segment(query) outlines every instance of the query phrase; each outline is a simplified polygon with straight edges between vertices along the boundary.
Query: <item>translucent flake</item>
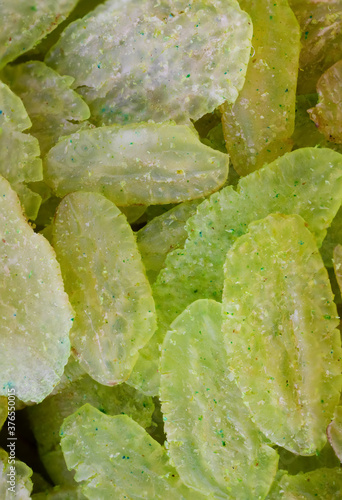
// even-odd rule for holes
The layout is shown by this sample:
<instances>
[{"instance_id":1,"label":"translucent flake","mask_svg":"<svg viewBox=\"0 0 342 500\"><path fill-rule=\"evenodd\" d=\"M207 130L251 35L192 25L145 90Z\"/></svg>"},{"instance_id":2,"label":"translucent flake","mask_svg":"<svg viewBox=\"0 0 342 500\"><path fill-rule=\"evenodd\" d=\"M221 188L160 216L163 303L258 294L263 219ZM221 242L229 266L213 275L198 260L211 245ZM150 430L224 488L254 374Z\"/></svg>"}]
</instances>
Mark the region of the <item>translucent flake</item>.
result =
<instances>
[{"instance_id":1,"label":"translucent flake","mask_svg":"<svg viewBox=\"0 0 342 500\"><path fill-rule=\"evenodd\" d=\"M340 324L328 276L312 233L307 229L305 221L297 215L286 216L278 214L250 224L247 234L240 237L226 255L223 300L223 329L229 367L243 395L243 399L259 429L274 443L300 455L313 455L322 449L326 442L326 428L333 416L335 408L339 401L342 382L341 367L342 352L340 334L336 327Z\"/></svg>"}]
</instances>

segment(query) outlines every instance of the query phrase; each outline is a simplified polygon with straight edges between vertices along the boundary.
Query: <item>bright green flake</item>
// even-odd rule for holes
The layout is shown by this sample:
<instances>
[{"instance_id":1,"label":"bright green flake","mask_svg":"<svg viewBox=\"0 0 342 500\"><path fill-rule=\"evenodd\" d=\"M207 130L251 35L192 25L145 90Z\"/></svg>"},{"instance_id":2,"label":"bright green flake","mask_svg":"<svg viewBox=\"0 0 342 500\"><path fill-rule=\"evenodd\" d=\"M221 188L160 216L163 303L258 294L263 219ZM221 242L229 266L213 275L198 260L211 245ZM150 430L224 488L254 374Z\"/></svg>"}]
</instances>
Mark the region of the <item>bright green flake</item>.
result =
<instances>
[{"instance_id":1,"label":"bright green flake","mask_svg":"<svg viewBox=\"0 0 342 500\"><path fill-rule=\"evenodd\" d=\"M104 500L131 498L137 499L174 500L203 500L202 495L196 493L192 496L190 491L181 484L176 470L171 466L165 449L147 434L141 426L125 415L115 416L108 416L87 404L65 420L61 429L61 445L68 468L76 470L75 481L83 481L83 493L91 500L99 499Z\"/></svg>"},{"instance_id":2,"label":"bright green flake","mask_svg":"<svg viewBox=\"0 0 342 500\"><path fill-rule=\"evenodd\" d=\"M334 417L333 421L329 425L327 429L327 433L328 439L341 463L342 461L342 406L337 406L335 410Z\"/></svg>"},{"instance_id":3,"label":"bright green flake","mask_svg":"<svg viewBox=\"0 0 342 500\"><path fill-rule=\"evenodd\" d=\"M40 402L50 393L58 382L62 374L70 353L69 331L72 325L73 312L64 288L59 266L53 250L47 241L40 235L35 233L24 217L16 194L5 179L0 178L0 294L2 298L0 304L0 314L2 321L0 340L0 395L7 395L8 388L15 388L16 396L23 401Z\"/></svg>"},{"instance_id":4,"label":"bright green flake","mask_svg":"<svg viewBox=\"0 0 342 500\"><path fill-rule=\"evenodd\" d=\"M335 274L339 287L342 293L342 245L338 245L334 248L333 255L333 262Z\"/></svg>"},{"instance_id":5,"label":"bright green flake","mask_svg":"<svg viewBox=\"0 0 342 500\"><path fill-rule=\"evenodd\" d=\"M270 441L300 455L312 455L323 448L326 442L326 428L333 416L334 410L339 401L342 382L340 362L342 354L340 334L336 327L340 324L328 276L312 233L306 228L304 220L297 215L286 216L277 214L251 224L246 235L240 237L227 254L223 298L223 329L230 371L240 389L255 422Z\"/></svg>"},{"instance_id":6,"label":"bright green flake","mask_svg":"<svg viewBox=\"0 0 342 500\"><path fill-rule=\"evenodd\" d=\"M119 206L162 204L175 203L205 196L219 189L225 183L228 173L229 156L201 144L193 129L185 125L176 125L170 122L162 124L147 123L121 127L117 125L82 131L65 138L49 151L45 163L45 180L59 198L73 191L94 191L102 194Z\"/></svg>"},{"instance_id":7,"label":"bright green flake","mask_svg":"<svg viewBox=\"0 0 342 500\"><path fill-rule=\"evenodd\" d=\"M38 194L34 193L27 187L26 183L42 180L43 176L39 145L37 139L28 134L22 132L31 126L31 122L21 100L8 87L0 81L0 174L8 180L17 192L23 205L28 218L35 219L41 202L41 198Z\"/></svg>"},{"instance_id":8,"label":"bright green flake","mask_svg":"<svg viewBox=\"0 0 342 500\"><path fill-rule=\"evenodd\" d=\"M163 268L166 257L169 252L184 245L187 235L185 228L185 224L189 217L195 214L197 207L202 200L193 200L195 201L185 202L180 204L163 214L154 218L145 226L137 232L137 243L150 283L154 282L161 269Z\"/></svg>"},{"instance_id":9,"label":"bright green flake","mask_svg":"<svg viewBox=\"0 0 342 500\"><path fill-rule=\"evenodd\" d=\"M295 102L300 46L300 31L298 23L289 5L287 0L252 0L241 0L240 5L251 17L253 24L253 36L251 53L244 86L235 103L226 102L221 108L223 129L227 150L231 156L235 170L241 175L245 175L260 168L265 164L290 151L292 147L292 143L290 139L294 129L295 111Z\"/></svg>"},{"instance_id":10,"label":"bright green flake","mask_svg":"<svg viewBox=\"0 0 342 500\"><path fill-rule=\"evenodd\" d=\"M43 38L65 19L75 6L78 0L1 0L0 37L0 69L4 66L32 48L37 42Z\"/></svg>"},{"instance_id":11,"label":"bright green flake","mask_svg":"<svg viewBox=\"0 0 342 500\"><path fill-rule=\"evenodd\" d=\"M42 157L55 145L60 137L69 135L79 130L82 126L86 126L83 122L89 118L90 112L87 105L79 95L69 88L74 81L72 77L60 75L40 61L34 61L14 66L9 66L5 68L2 74L3 79L22 100L29 116L32 121L32 127L29 132L39 140Z\"/></svg>"},{"instance_id":12,"label":"bright green flake","mask_svg":"<svg viewBox=\"0 0 342 500\"><path fill-rule=\"evenodd\" d=\"M31 498L30 494L32 490L33 486L31 479L32 471L26 464L18 460L13 460L13 463L10 463L10 456L2 449L0 449L0 498L3 500L13 500L14 498L17 500L28 500ZM10 466L15 467L15 474L14 487L9 483L10 479L9 475L12 471ZM9 444L8 440L5 444ZM10 490L9 488L14 488Z\"/></svg>"},{"instance_id":13,"label":"bright green flake","mask_svg":"<svg viewBox=\"0 0 342 500\"><path fill-rule=\"evenodd\" d=\"M67 471L60 446L59 430L65 418L73 413L86 403L90 404L107 415L126 414L145 428L151 425L151 419L154 406L151 398L142 394L125 384L121 384L115 387L107 387L97 383L86 375L71 383L57 394L47 398L40 404L28 408L28 413L32 429L37 441L39 454L43 464L54 483L64 485L64 484L75 485L72 474Z\"/></svg>"},{"instance_id":14,"label":"bright green flake","mask_svg":"<svg viewBox=\"0 0 342 500\"><path fill-rule=\"evenodd\" d=\"M222 319L221 304L210 300L199 300L190 305L172 324L162 346L161 367L161 384L160 393L170 456L185 484L199 491L208 498L238 499L264 498L269 490L277 470L278 456L274 450L264 443L264 438L253 423L240 393L227 368L227 356L224 350L224 340L221 331Z\"/></svg>"},{"instance_id":15,"label":"bright green flake","mask_svg":"<svg viewBox=\"0 0 342 500\"><path fill-rule=\"evenodd\" d=\"M325 137L329 141L340 144L342 143L342 60L340 60L326 71L319 79L317 85L317 90L319 98L319 102L315 107L308 110L312 121L313 121L318 129Z\"/></svg>"},{"instance_id":16,"label":"bright green flake","mask_svg":"<svg viewBox=\"0 0 342 500\"><path fill-rule=\"evenodd\" d=\"M293 476L281 473L284 471L280 471L279 480L275 482L270 493L266 498L266 500L312 500L316 499L323 500L338 500L342 495L342 469L338 468L323 468L314 470L305 474L301 473Z\"/></svg>"},{"instance_id":17,"label":"bright green flake","mask_svg":"<svg viewBox=\"0 0 342 500\"><path fill-rule=\"evenodd\" d=\"M342 193L342 155L327 149L305 148L285 155L264 168L240 180L236 192L230 185L213 195L199 206L196 214L188 220L186 227L188 238L183 249L178 249L168 254L164 267L153 286L153 290L159 327L149 344L141 352L129 383L149 394L157 394L159 382L158 367L159 347L170 324L190 303L201 298L220 300L223 286L223 267L227 252L236 239L247 231L247 227L250 222L266 217L270 213L278 212L290 214L297 213L305 219L320 245L331 222L341 203Z\"/></svg>"},{"instance_id":18,"label":"bright green flake","mask_svg":"<svg viewBox=\"0 0 342 500\"><path fill-rule=\"evenodd\" d=\"M147 280L133 233L125 217L114 204L99 194L77 192L65 197L58 208L53 225L53 245L60 263L68 295L76 313L70 336L73 352L86 372L101 384L112 385L123 382L128 378L136 361L139 351L151 337L155 329L154 304L150 286Z\"/></svg>"},{"instance_id":19,"label":"bright green flake","mask_svg":"<svg viewBox=\"0 0 342 500\"><path fill-rule=\"evenodd\" d=\"M151 120L158 122L170 119L185 123L190 118L196 120L226 101L234 103L243 85L251 46L252 24L248 15L241 10L237 1L214 2L187 0L163 0L156 4L154 0L128 0L124 2L116 0L109 0L83 18L69 25L62 34L60 39L47 55L46 62L61 74L68 74L75 78L74 87L85 99L97 124L104 125L115 123L123 124Z\"/></svg>"},{"instance_id":20,"label":"bright green flake","mask_svg":"<svg viewBox=\"0 0 342 500\"><path fill-rule=\"evenodd\" d=\"M342 0L289 0L290 7L292 8L298 20L301 30L301 43L302 47L300 55L297 92L299 94L309 94L315 92L317 82L320 76L330 67L342 58Z\"/></svg>"}]
</instances>

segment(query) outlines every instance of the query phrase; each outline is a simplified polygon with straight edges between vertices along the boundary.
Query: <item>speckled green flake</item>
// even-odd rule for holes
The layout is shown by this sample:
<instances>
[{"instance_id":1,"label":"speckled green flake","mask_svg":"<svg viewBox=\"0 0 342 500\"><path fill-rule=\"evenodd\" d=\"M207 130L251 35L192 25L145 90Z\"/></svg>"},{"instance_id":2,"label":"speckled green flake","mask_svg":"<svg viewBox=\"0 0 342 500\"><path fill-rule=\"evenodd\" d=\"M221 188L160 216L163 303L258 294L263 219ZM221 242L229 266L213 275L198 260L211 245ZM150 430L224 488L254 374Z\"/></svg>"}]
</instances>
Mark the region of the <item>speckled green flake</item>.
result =
<instances>
[{"instance_id":1,"label":"speckled green flake","mask_svg":"<svg viewBox=\"0 0 342 500\"><path fill-rule=\"evenodd\" d=\"M53 227L53 243L65 282L66 289L76 313L74 324L70 334L73 351L83 368L96 380L102 384L113 385L125 381L129 376L138 356L138 352L150 338L155 329L154 303L150 286L146 277L133 233L125 217L114 204L99 194L78 192L65 197L57 211Z\"/></svg>"},{"instance_id":2,"label":"speckled green flake","mask_svg":"<svg viewBox=\"0 0 342 500\"><path fill-rule=\"evenodd\" d=\"M195 1L191 0L162 0L157 3L153 0L142 1L138 0L109 0L82 19L68 26L57 43L47 55L46 62L61 74L68 74L75 78L74 86L90 106L93 117L98 124L129 123L150 120L161 121L172 119L182 123L190 118L195 120L214 109L225 101L234 102L244 82L251 44L252 24L248 15L240 9L238 2L234 0Z\"/></svg>"},{"instance_id":3,"label":"speckled green flake","mask_svg":"<svg viewBox=\"0 0 342 500\"><path fill-rule=\"evenodd\" d=\"M39 144L37 139L28 134L21 132L31 127L31 122L28 116L22 101L4 83L0 82L0 174L8 180L17 192L25 209L26 215L33 220L36 216L41 202L41 197L37 194L31 191L26 185L27 182L39 181L43 178L42 163L39 157L40 153Z\"/></svg>"},{"instance_id":4,"label":"speckled green flake","mask_svg":"<svg viewBox=\"0 0 342 500\"><path fill-rule=\"evenodd\" d=\"M329 141L340 144L342 143L342 60L340 60L326 71L320 78L317 84L317 89L319 100L318 104L315 107L308 110L311 118L319 130L325 137Z\"/></svg>"},{"instance_id":5,"label":"speckled green flake","mask_svg":"<svg viewBox=\"0 0 342 500\"><path fill-rule=\"evenodd\" d=\"M292 476L285 473L282 476L280 470L279 479L274 485L266 500L312 500L316 499L323 500L339 500L342 496L342 470L339 468L321 468L304 474L300 473Z\"/></svg>"},{"instance_id":6,"label":"speckled green flake","mask_svg":"<svg viewBox=\"0 0 342 500\"><path fill-rule=\"evenodd\" d=\"M188 218L196 213L197 207L203 200L193 200L195 201L185 202L180 204L163 214L154 218L145 226L137 232L137 242L147 274L151 283L153 283L163 266L167 255L170 251L183 246L187 237L187 233L185 229L185 225Z\"/></svg>"},{"instance_id":7,"label":"speckled green flake","mask_svg":"<svg viewBox=\"0 0 342 500\"><path fill-rule=\"evenodd\" d=\"M1 12L0 25L0 68L4 67L7 63L12 61L33 47L37 42L43 38L65 19L68 14L75 6L78 0L35 0L31 2L27 0L1 0L0 7Z\"/></svg>"},{"instance_id":8,"label":"speckled green flake","mask_svg":"<svg viewBox=\"0 0 342 500\"><path fill-rule=\"evenodd\" d=\"M21 400L38 402L44 399L58 382L62 374L70 353L69 331L72 325L73 312L64 288L59 266L52 248L43 236L35 233L23 216L18 197L5 179L0 178L0 314L2 321L0 340L0 395L7 395L8 388L15 388L16 396Z\"/></svg>"},{"instance_id":9,"label":"speckled green flake","mask_svg":"<svg viewBox=\"0 0 342 500\"><path fill-rule=\"evenodd\" d=\"M202 197L219 189L224 183L228 174L229 156L202 144L192 129L185 125L176 125L171 123L157 124L149 123L122 127L114 125L80 132L63 139L47 154L45 165L45 179L57 196L61 197L76 190L99 192L119 206L123 206L140 204L144 205L176 203Z\"/></svg>"},{"instance_id":10,"label":"speckled green flake","mask_svg":"<svg viewBox=\"0 0 342 500\"><path fill-rule=\"evenodd\" d=\"M3 500L13 500L14 498L17 500L28 500L31 498L30 494L32 490L33 486L31 479L32 471L26 464L16 459L14 464L9 464L9 455L2 449L0 449L0 498ZM7 489L12 486L9 483L10 478L8 475L11 471L10 466L15 467L14 491Z\"/></svg>"},{"instance_id":11,"label":"speckled green flake","mask_svg":"<svg viewBox=\"0 0 342 500\"><path fill-rule=\"evenodd\" d=\"M224 343L221 328L222 321L221 304L210 300L199 300L190 305L172 324L162 346L161 367L161 384L160 393L170 456L185 484L199 491L208 498L234 499L266 498L277 470L278 456L274 450L264 443L264 438L255 426L243 401L241 393L232 378L227 366L227 356L223 347Z\"/></svg>"},{"instance_id":12,"label":"speckled green flake","mask_svg":"<svg viewBox=\"0 0 342 500\"><path fill-rule=\"evenodd\" d=\"M304 220L297 215L286 216L277 214L251 224L246 235L240 237L226 255L223 301L223 329L230 371L243 394L243 398L260 430L274 443L301 455L312 455L321 450L326 442L326 428L333 416L334 410L339 401L342 382L341 370L342 354L340 334L337 328L339 321L327 272L312 234L305 226Z\"/></svg>"},{"instance_id":13,"label":"speckled green flake","mask_svg":"<svg viewBox=\"0 0 342 500\"><path fill-rule=\"evenodd\" d=\"M22 100L32 122L30 133L36 137L39 141L42 158L51 147L55 145L60 137L72 134L82 127L82 122L90 116L89 108L80 96L69 88L73 82L73 77L60 75L40 61L33 61L28 63L6 67L1 75L3 79Z\"/></svg>"},{"instance_id":14,"label":"speckled green flake","mask_svg":"<svg viewBox=\"0 0 342 500\"><path fill-rule=\"evenodd\" d=\"M231 157L235 170L241 175L245 175L260 168L266 163L270 163L278 157L291 150L292 144L290 137L294 131L295 109L295 102L300 46L300 31L298 23L289 5L287 0L240 0L240 6L251 16L253 23L253 36L251 53L244 86L235 103L226 102L221 108L223 129L227 149Z\"/></svg>"},{"instance_id":15,"label":"speckled green flake","mask_svg":"<svg viewBox=\"0 0 342 500\"><path fill-rule=\"evenodd\" d=\"M327 433L328 439L336 454L340 461L342 462L342 406L337 406L335 410L334 417L333 421L329 425L327 429Z\"/></svg>"},{"instance_id":16,"label":"speckled green flake","mask_svg":"<svg viewBox=\"0 0 342 500\"><path fill-rule=\"evenodd\" d=\"M61 444L65 460L69 468L76 470L75 481L83 481L83 493L91 500L99 499L106 500L130 498L138 499L173 500L203 500L202 495L196 493L192 495L187 488L180 483L179 477L176 471L169 463L165 448L151 438L141 426L125 415L115 416L108 416L87 404L65 420L61 429Z\"/></svg>"},{"instance_id":17,"label":"speckled green flake","mask_svg":"<svg viewBox=\"0 0 342 500\"><path fill-rule=\"evenodd\" d=\"M157 331L146 348L141 351L140 356L129 382L149 394L158 394L159 377L158 372L159 347L170 324L190 303L201 298L220 300L223 286L223 267L227 251L237 238L246 232L248 223L265 217L270 213L278 212L290 214L297 213L305 219L320 245L331 222L341 203L342 193L342 155L327 149L305 148L285 155L266 167L240 180L236 192L230 185L200 204L196 214L188 220L186 227L188 238L183 249L168 253L164 267L153 286L153 290L159 326Z\"/></svg>"},{"instance_id":18,"label":"speckled green flake","mask_svg":"<svg viewBox=\"0 0 342 500\"><path fill-rule=\"evenodd\" d=\"M48 397L40 404L29 408L28 413L32 429L37 440L40 457L50 477L55 484L67 484L76 486L71 473L67 471L60 446L59 430L64 419L73 413L87 402L104 413L109 415L126 414L145 428L150 426L154 406L151 398L142 394L125 384L121 384L115 387L107 387L97 383L86 374L80 379L71 383L56 395Z\"/></svg>"}]
</instances>

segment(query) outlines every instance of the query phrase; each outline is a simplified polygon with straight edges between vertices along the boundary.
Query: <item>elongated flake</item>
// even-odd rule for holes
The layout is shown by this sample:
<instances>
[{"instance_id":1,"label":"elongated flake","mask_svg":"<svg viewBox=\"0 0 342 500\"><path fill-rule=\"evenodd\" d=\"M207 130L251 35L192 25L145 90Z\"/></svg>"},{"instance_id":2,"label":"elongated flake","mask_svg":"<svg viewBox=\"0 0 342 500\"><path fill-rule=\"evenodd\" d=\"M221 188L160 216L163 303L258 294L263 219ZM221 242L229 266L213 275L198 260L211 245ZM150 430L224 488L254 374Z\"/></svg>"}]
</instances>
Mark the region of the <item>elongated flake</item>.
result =
<instances>
[{"instance_id":1,"label":"elongated flake","mask_svg":"<svg viewBox=\"0 0 342 500\"><path fill-rule=\"evenodd\" d=\"M114 204L99 194L78 192L67 196L60 204L53 225L53 243L65 282L66 289L76 313L74 324L70 334L73 351L83 368L96 380L102 384L113 385L125 381L129 376L138 356L138 352L151 337L155 329L154 303L150 286L147 280L133 233L125 217Z\"/></svg>"},{"instance_id":2,"label":"elongated flake","mask_svg":"<svg viewBox=\"0 0 342 500\"><path fill-rule=\"evenodd\" d=\"M0 69L4 66L32 48L37 42L43 38L65 19L71 10L75 7L77 0L35 0L33 3L26 0L1 0L1 7L0 30Z\"/></svg>"},{"instance_id":3,"label":"elongated flake","mask_svg":"<svg viewBox=\"0 0 342 500\"><path fill-rule=\"evenodd\" d=\"M27 217L35 220L41 201L41 197L29 189L26 184L30 182L39 181L43 179L42 162L39 157L40 153L39 144L36 138L30 135L22 132L31 127L31 122L24 107L23 102L4 83L0 82L0 174L8 180L17 192L24 207Z\"/></svg>"},{"instance_id":4,"label":"elongated flake","mask_svg":"<svg viewBox=\"0 0 342 500\"><path fill-rule=\"evenodd\" d=\"M61 445L68 468L76 470L75 481L83 481L83 493L90 499L100 498L104 500L131 498L137 499L176 500L185 500L205 499L197 493L191 496L191 492L180 482L177 472L170 464L165 448L151 438L141 426L125 415L115 416L108 416L87 404L65 420L61 429Z\"/></svg>"},{"instance_id":5,"label":"elongated flake","mask_svg":"<svg viewBox=\"0 0 342 500\"><path fill-rule=\"evenodd\" d=\"M291 214L296 213L302 216L315 236L317 242L320 246L328 228L340 206L342 195L342 155L328 149L304 148L285 155L266 167L240 180L236 191L229 185L199 205L196 214L188 220L186 227L188 237L184 247L168 254L164 266L153 286L153 290L159 326L157 331L147 346L142 351L129 383L149 394L158 394L159 377L158 373L159 347L170 324L190 303L201 298L220 300L223 286L223 267L227 252L236 239L246 232L249 223L276 212Z\"/></svg>"},{"instance_id":6,"label":"elongated flake","mask_svg":"<svg viewBox=\"0 0 342 500\"><path fill-rule=\"evenodd\" d=\"M101 193L119 206L161 204L176 203L202 197L216 191L223 185L227 178L229 157L202 144L192 129L188 126L169 123L159 124L148 123L125 126L110 126L80 132L63 139L48 153L45 163L45 179L57 196L62 197L73 191L91 191Z\"/></svg>"},{"instance_id":7,"label":"elongated flake","mask_svg":"<svg viewBox=\"0 0 342 500\"><path fill-rule=\"evenodd\" d=\"M342 60L340 60L326 71L319 79L317 85L317 90L319 98L319 102L315 107L308 110L311 119L319 130L326 138L329 141L340 144L342 143Z\"/></svg>"},{"instance_id":8,"label":"elongated flake","mask_svg":"<svg viewBox=\"0 0 342 500\"><path fill-rule=\"evenodd\" d=\"M172 324L162 346L161 369L161 399L170 455L184 483L210 498L231 499L264 498L268 492L277 470L278 456L274 450L264 443L264 438L253 423L240 393L227 367L227 356L224 350L224 340L221 332L222 320L221 304L210 300L199 300L190 305Z\"/></svg>"},{"instance_id":9,"label":"elongated flake","mask_svg":"<svg viewBox=\"0 0 342 500\"><path fill-rule=\"evenodd\" d=\"M278 214L270 216L249 226L248 233L239 238L227 254L223 299L223 329L230 370L243 394L243 398L260 430L274 443L300 455L312 455L321 450L326 442L326 428L333 416L335 408L339 401L342 382L341 367L342 355L340 334L336 327L340 324L327 272L312 234L305 226L304 220L297 215L286 216Z\"/></svg>"},{"instance_id":10,"label":"elongated flake","mask_svg":"<svg viewBox=\"0 0 342 500\"><path fill-rule=\"evenodd\" d=\"M91 116L88 106L78 94L69 88L74 79L68 76L61 76L43 63L39 61L34 61L27 63L6 67L2 74L3 79L22 100L33 124L29 132L39 140L42 157L55 145L60 137L69 135L82 128L82 122Z\"/></svg>"},{"instance_id":11,"label":"elongated flake","mask_svg":"<svg viewBox=\"0 0 342 500\"><path fill-rule=\"evenodd\" d=\"M253 36L251 53L244 86L235 103L226 102L221 108L223 129L227 150L231 156L235 170L241 175L245 175L260 168L266 163L270 163L280 156L291 150L292 144L290 137L294 131L296 89L300 46L300 31L298 23L289 5L287 0L253 0L241 0L240 5L251 17L253 24Z\"/></svg>"},{"instance_id":12,"label":"elongated flake","mask_svg":"<svg viewBox=\"0 0 342 500\"><path fill-rule=\"evenodd\" d=\"M185 0L171 1L163 0L156 4L154 0L141 1L137 0L109 0L86 16L68 26L57 43L47 55L46 62L61 74L68 74L75 78L74 86L87 102L97 124L106 125L113 123L123 124L152 120L160 122L170 119L185 123L191 117L194 121L226 101L234 102L243 84L251 45L252 27L249 16L241 10L236 0L215 0L203 1Z\"/></svg>"},{"instance_id":13,"label":"elongated flake","mask_svg":"<svg viewBox=\"0 0 342 500\"><path fill-rule=\"evenodd\" d=\"M53 250L44 237L35 233L23 216L18 197L5 179L0 178L0 232L1 236L0 257L0 314L2 321L0 340L0 395L7 395L7 390L14 387L17 398L25 402L30 401L37 402L42 401L54 388L62 374L70 353L69 331L72 325L73 312L64 288L59 266Z\"/></svg>"}]
</instances>

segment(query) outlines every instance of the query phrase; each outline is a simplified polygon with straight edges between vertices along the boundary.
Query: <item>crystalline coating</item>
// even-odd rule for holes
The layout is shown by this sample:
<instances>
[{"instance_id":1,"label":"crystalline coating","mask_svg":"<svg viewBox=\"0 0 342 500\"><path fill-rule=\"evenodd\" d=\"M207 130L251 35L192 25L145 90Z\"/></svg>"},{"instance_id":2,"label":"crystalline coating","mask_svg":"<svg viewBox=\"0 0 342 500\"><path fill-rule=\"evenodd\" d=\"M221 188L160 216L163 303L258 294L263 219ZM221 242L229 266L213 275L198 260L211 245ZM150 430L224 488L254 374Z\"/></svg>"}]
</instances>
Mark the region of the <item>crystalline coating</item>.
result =
<instances>
[{"instance_id":1,"label":"crystalline coating","mask_svg":"<svg viewBox=\"0 0 342 500\"><path fill-rule=\"evenodd\" d=\"M8 180L17 192L25 209L26 216L35 220L41 201L41 197L37 194L32 192L24 183L42 180L43 176L42 169L42 161L39 157L40 153L39 144L36 138L21 132L32 125L22 102L4 83L0 82L0 152L1 156L0 165L0 174Z\"/></svg>"},{"instance_id":2,"label":"crystalline coating","mask_svg":"<svg viewBox=\"0 0 342 500\"><path fill-rule=\"evenodd\" d=\"M235 103L226 103L221 107L223 128L227 150L231 156L235 170L241 175L245 175L260 168L266 163L270 163L278 157L291 150L292 144L290 138L294 129L296 89L300 46L300 32L298 23L286 0L277 1L271 0L241 0L240 5L251 17L253 24L253 33L251 54L244 85Z\"/></svg>"},{"instance_id":3,"label":"crystalline coating","mask_svg":"<svg viewBox=\"0 0 342 500\"><path fill-rule=\"evenodd\" d=\"M170 464L166 451L161 445L151 438L141 426L125 415L109 417L87 404L65 420L61 429L61 445L68 468L76 470L75 480L84 482L83 491L87 498L92 499L112 500L113 498L124 499L124 498L166 500L202 500L204 497L196 492L194 496L190 496L187 488L181 485L177 472Z\"/></svg>"},{"instance_id":4,"label":"crystalline coating","mask_svg":"<svg viewBox=\"0 0 342 500\"><path fill-rule=\"evenodd\" d=\"M70 335L73 351L83 368L96 380L102 384L111 385L123 382L128 378L138 356L138 352L151 337L155 329L154 303L150 286L146 277L133 233L125 217L114 204L99 194L77 192L65 197L58 208L53 225L53 245L60 263L67 293L76 312L76 317Z\"/></svg>"},{"instance_id":5,"label":"crystalline coating","mask_svg":"<svg viewBox=\"0 0 342 500\"><path fill-rule=\"evenodd\" d=\"M199 300L190 305L172 324L162 346L161 367L161 384L160 393L170 456L174 463L184 483L210 497L225 499L250 498L264 498L268 492L277 470L278 456L274 450L263 442L264 438L251 420L241 394L234 381L231 381L224 349L224 340L221 332L222 320L221 304L210 300Z\"/></svg>"},{"instance_id":6,"label":"crystalline coating","mask_svg":"<svg viewBox=\"0 0 342 500\"><path fill-rule=\"evenodd\" d=\"M4 67L7 63L12 61L33 47L39 40L43 38L59 24L63 21L76 4L78 0L35 0L33 3L26 0L1 0L0 37L0 68Z\"/></svg>"},{"instance_id":7,"label":"crystalline coating","mask_svg":"<svg viewBox=\"0 0 342 500\"><path fill-rule=\"evenodd\" d=\"M279 478L272 488L271 492L266 498L266 500L306 500L318 498L321 500L337 500L341 498L342 490L342 469L337 467L335 468L323 468L312 471L305 474L301 473L292 476L282 472L284 471L279 471Z\"/></svg>"},{"instance_id":8,"label":"crystalline coating","mask_svg":"<svg viewBox=\"0 0 342 500\"><path fill-rule=\"evenodd\" d=\"M85 99L97 124L128 123L145 121L152 119L157 122L173 119L179 122L184 122L191 118L195 120L214 109L225 101L234 102L243 84L251 46L252 24L248 15L240 9L238 2L234 0L169 1L163 0L156 4L154 0L141 1L137 0L109 0L84 17L68 26L57 43L47 55L46 62L61 74L68 74L75 78L74 87Z\"/></svg>"},{"instance_id":9,"label":"crystalline coating","mask_svg":"<svg viewBox=\"0 0 342 500\"><path fill-rule=\"evenodd\" d=\"M339 401L342 383L341 366L342 353L340 334L336 327L340 324L328 276L312 234L305 226L304 220L297 215L286 216L278 214L250 224L247 234L240 237L226 255L223 300L223 329L229 367L243 395L244 400L260 430L274 443L300 455L313 455L326 444L326 428Z\"/></svg>"},{"instance_id":10,"label":"crystalline coating","mask_svg":"<svg viewBox=\"0 0 342 500\"><path fill-rule=\"evenodd\" d=\"M78 94L69 88L74 79L68 76L61 76L43 63L38 61L31 62L5 68L2 74L3 79L22 100L32 121L32 127L29 132L39 140L42 157L55 145L60 137L72 134L82 127L82 122L91 116L88 106Z\"/></svg>"},{"instance_id":11,"label":"crystalline coating","mask_svg":"<svg viewBox=\"0 0 342 500\"><path fill-rule=\"evenodd\" d=\"M270 213L280 212L289 214L297 213L305 219L309 228L315 235L318 245L322 243L326 232L341 203L342 193L342 155L328 149L304 148L285 155L264 168L255 172L240 180L236 191L229 185L199 205L196 214L188 220L186 228L188 237L183 249L169 253L164 266L153 286L153 290L159 326L157 331L147 346L141 352L136 366L128 383L150 394L158 394L158 369L159 347L170 324L190 303L201 298L220 300L223 286L223 267L227 251L237 238L246 232L249 223L265 217Z\"/></svg>"},{"instance_id":12,"label":"crystalline coating","mask_svg":"<svg viewBox=\"0 0 342 500\"><path fill-rule=\"evenodd\" d=\"M319 79L317 85L317 90L319 98L319 102L315 107L308 110L311 119L319 130L326 138L329 141L340 144L342 143L342 60L340 60L326 71Z\"/></svg>"},{"instance_id":13,"label":"crystalline coating","mask_svg":"<svg viewBox=\"0 0 342 500\"><path fill-rule=\"evenodd\" d=\"M45 180L52 188L55 194L60 197L77 190L99 192L119 206L135 205L168 204L202 197L219 189L224 183L228 174L229 156L202 144L192 129L185 125L176 125L172 123L157 124L149 123L122 127L114 125L80 132L63 139L48 152L45 163Z\"/></svg>"},{"instance_id":14,"label":"crystalline coating","mask_svg":"<svg viewBox=\"0 0 342 500\"><path fill-rule=\"evenodd\" d=\"M309 94L315 92L316 83L321 75L325 71L342 57L342 0L289 0L290 7L292 8L297 18L300 25L302 34L301 39L302 49L300 55L300 70L298 76L298 82L297 93L302 94Z\"/></svg>"},{"instance_id":15,"label":"crystalline coating","mask_svg":"<svg viewBox=\"0 0 342 500\"><path fill-rule=\"evenodd\" d=\"M151 419L154 407L151 397L143 395L134 389L124 384L113 387L107 387L99 384L86 375L70 384L56 395L46 398L41 404L28 408L28 413L32 429L36 438L40 457L49 475L55 484L75 484L72 476L66 469L60 445L59 431L64 419L86 403L90 404L108 415L126 414L145 428L151 425Z\"/></svg>"},{"instance_id":16,"label":"crystalline coating","mask_svg":"<svg viewBox=\"0 0 342 500\"><path fill-rule=\"evenodd\" d=\"M32 490L33 486L31 479L32 471L26 464L20 461L16 460L14 465L15 469L15 493L7 488L11 486L8 481L10 480L9 475L11 471L9 461L9 455L2 449L0 449L0 498L3 500L13 500L14 497L17 500L28 500L31 498L30 494Z\"/></svg>"},{"instance_id":17,"label":"crystalline coating","mask_svg":"<svg viewBox=\"0 0 342 500\"><path fill-rule=\"evenodd\" d=\"M342 461L342 406L337 406L335 410L334 417L333 421L329 425L327 429L327 433L328 439L341 463Z\"/></svg>"},{"instance_id":18,"label":"crystalline coating","mask_svg":"<svg viewBox=\"0 0 342 500\"><path fill-rule=\"evenodd\" d=\"M73 312L64 289L60 269L53 250L47 241L40 235L35 233L23 216L18 197L5 179L0 178L0 230L1 236L0 259L0 294L2 298L0 304L0 314L2 322L0 341L0 395L7 395L7 389L14 387L18 398L25 402L29 401L38 402L44 399L53 389L61 377L70 352L69 331L72 325Z\"/></svg>"},{"instance_id":19,"label":"crystalline coating","mask_svg":"<svg viewBox=\"0 0 342 500\"><path fill-rule=\"evenodd\" d=\"M167 255L170 251L176 248L182 247L187 237L187 233L185 229L185 225L188 218L196 213L197 206L203 200L193 200L195 201L185 202L178 205L172 209L161 215L152 219L149 223L137 232L137 243L150 283L153 283L163 266Z\"/></svg>"}]
</instances>

